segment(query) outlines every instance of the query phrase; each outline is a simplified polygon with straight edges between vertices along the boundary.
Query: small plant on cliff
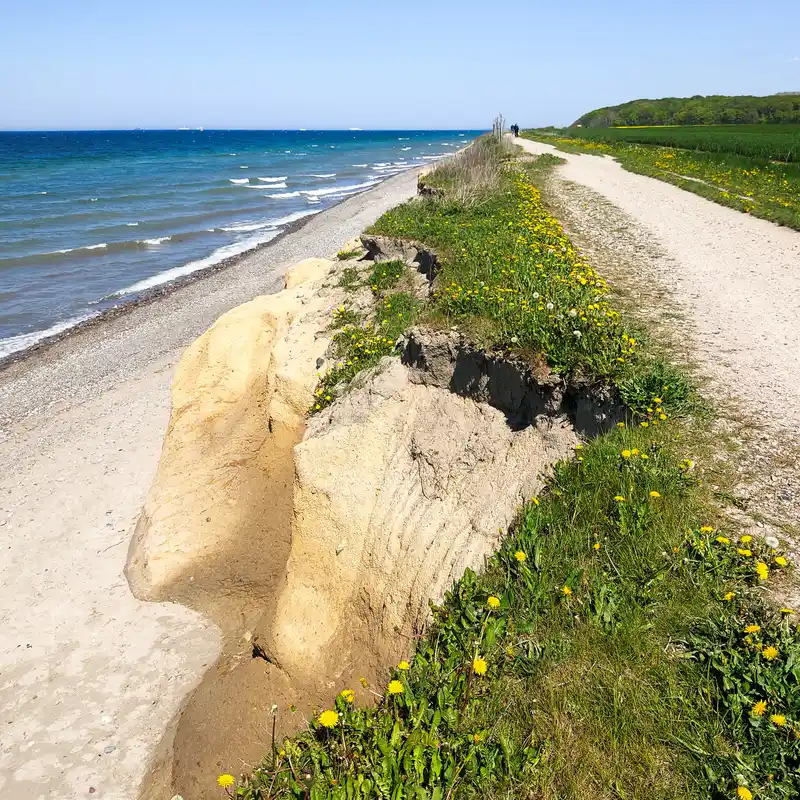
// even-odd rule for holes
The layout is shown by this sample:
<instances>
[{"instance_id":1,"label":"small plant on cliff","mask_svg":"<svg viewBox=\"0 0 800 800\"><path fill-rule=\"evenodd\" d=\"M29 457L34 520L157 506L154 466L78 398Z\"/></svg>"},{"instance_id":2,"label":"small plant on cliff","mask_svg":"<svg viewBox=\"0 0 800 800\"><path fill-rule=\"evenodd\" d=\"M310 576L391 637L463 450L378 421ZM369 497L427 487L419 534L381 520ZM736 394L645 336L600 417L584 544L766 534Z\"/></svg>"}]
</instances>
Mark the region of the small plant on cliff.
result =
<instances>
[{"instance_id":1,"label":"small plant on cliff","mask_svg":"<svg viewBox=\"0 0 800 800\"><path fill-rule=\"evenodd\" d=\"M343 269L339 281L338 286L346 291L351 292L358 290L363 284L361 276L357 268L351 267L347 267Z\"/></svg>"},{"instance_id":2,"label":"small plant on cliff","mask_svg":"<svg viewBox=\"0 0 800 800\"><path fill-rule=\"evenodd\" d=\"M406 266L402 261L396 260L391 261L380 261L376 263L366 282L370 287L374 294L380 294L396 286L406 271Z\"/></svg>"},{"instance_id":3,"label":"small plant on cliff","mask_svg":"<svg viewBox=\"0 0 800 800\"><path fill-rule=\"evenodd\" d=\"M336 363L320 379L316 391L311 413L319 412L332 403L340 391L348 385L359 372L374 366L384 357L395 354L398 337L415 322L420 310L420 304L410 294L398 292L384 297L377 305L374 320L363 325L348 324L334 336L331 346ZM342 312L336 311L335 316Z\"/></svg>"}]
</instances>

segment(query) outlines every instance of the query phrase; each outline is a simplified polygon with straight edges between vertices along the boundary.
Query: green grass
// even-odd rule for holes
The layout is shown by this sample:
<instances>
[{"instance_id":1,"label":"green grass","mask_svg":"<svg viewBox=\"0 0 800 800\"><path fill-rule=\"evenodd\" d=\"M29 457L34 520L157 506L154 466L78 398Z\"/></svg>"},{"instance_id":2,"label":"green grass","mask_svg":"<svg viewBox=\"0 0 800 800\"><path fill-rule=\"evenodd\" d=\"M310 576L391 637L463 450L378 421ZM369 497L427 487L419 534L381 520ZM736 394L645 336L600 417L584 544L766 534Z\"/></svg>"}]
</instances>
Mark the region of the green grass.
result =
<instances>
[{"instance_id":1,"label":"green grass","mask_svg":"<svg viewBox=\"0 0 800 800\"><path fill-rule=\"evenodd\" d=\"M550 144L565 151L612 155L627 170L663 180L722 204L749 214L800 230L800 163L775 164L763 159L750 158L726 152L711 152L633 143L573 136L574 130L570 128L569 135L556 135L532 131L523 132L524 137Z\"/></svg>"},{"instance_id":2,"label":"green grass","mask_svg":"<svg viewBox=\"0 0 800 800\"><path fill-rule=\"evenodd\" d=\"M317 387L311 412L316 413L327 407L347 388L354 377L363 370L375 366L383 357L395 354L397 338L417 320L421 304L407 292L396 292L384 296L376 306L374 319L363 324L347 323L332 339L332 349L336 364L324 374ZM346 310L334 312L341 317Z\"/></svg>"},{"instance_id":3,"label":"green grass","mask_svg":"<svg viewBox=\"0 0 800 800\"><path fill-rule=\"evenodd\" d=\"M570 128L563 132L565 136L593 141L599 141L613 144L621 142L663 146L667 147L744 156L768 161L773 160L785 162L800 161L800 124L760 125L702 125L604 128Z\"/></svg>"},{"instance_id":4,"label":"green grass","mask_svg":"<svg viewBox=\"0 0 800 800\"><path fill-rule=\"evenodd\" d=\"M371 273L366 280L366 284L370 286L374 294L380 294L390 289L395 287L406 272L406 267L403 261L396 260L392 261L381 261L376 263Z\"/></svg>"},{"instance_id":5,"label":"green grass","mask_svg":"<svg viewBox=\"0 0 800 800\"><path fill-rule=\"evenodd\" d=\"M748 786L760 798L789 798L800 790L796 728L800 703L794 691L800 645L796 632L761 606L755 564L762 557L773 566L775 557L762 545L749 543L754 556L739 555L735 544L717 542L717 533L705 528L709 500L674 443L676 428L661 428L657 435L651 429L621 428L584 446L577 460L560 464L541 499L529 504L482 575L468 572L433 612L433 623L407 668L403 662L389 677L400 684L374 687L385 698L378 708L354 707L345 693L335 701L336 721L331 729L316 720L307 731L279 748L242 788L242 797L531 798L690 798L731 797L738 786ZM768 662L742 629L759 622L758 644L777 643L780 657ZM750 713L755 701L767 699L769 713L784 713L789 723L781 727ZM485 661L486 674L478 674L476 658Z\"/></svg>"},{"instance_id":6,"label":"green grass","mask_svg":"<svg viewBox=\"0 0 800 800\"><path fill-rule=\"evenodd\" d=\"M634 341L616 311L592 341L601 353L586 350L554 314L540 314L539 300L587 311L608 288L577 255L524 175L514 174L481 202L457 202L453 196L401 206L380 220L375 229L435 246L444 264L439 293L428 307L404 293L382 295L372 324L345 328L333 339L341 360L320 388L320 406L332 401L335 387L394 350L394 338L426 314L481 332L488 342L536 349L558 370L612 379L633 411L631 420L578 448L574 459L558 463L541 497L528 502L481 573L467 572L433 611L431 623L412 656L387 675L388 684L369 688L380 698L377 706L358 706L346 690L300 734L278 745L234 792L242 798L426 799L625 800L734 798L738 789L765 800L783 800L800 794L800 639L787 614L772 611L763 601L763 586L779 578L785 566L765 543L714 530L715 498L690 457L707 448L706 433L690 413L694 405L684 376ZM576 313L569 326L590 325L593 315Z\"/></svg>"}]
</instances>

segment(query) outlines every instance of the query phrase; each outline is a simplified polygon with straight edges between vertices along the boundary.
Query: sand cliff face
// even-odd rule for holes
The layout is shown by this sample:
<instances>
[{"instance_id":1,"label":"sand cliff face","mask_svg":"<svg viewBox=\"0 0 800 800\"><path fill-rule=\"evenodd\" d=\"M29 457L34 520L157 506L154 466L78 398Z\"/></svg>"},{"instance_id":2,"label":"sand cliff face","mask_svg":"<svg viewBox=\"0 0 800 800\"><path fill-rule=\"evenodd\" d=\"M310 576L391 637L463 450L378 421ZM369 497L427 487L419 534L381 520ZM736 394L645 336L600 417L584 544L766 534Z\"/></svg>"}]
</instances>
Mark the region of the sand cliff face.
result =
<instances>
[{"instance_id":1,"label":"sand cliff face","mask_svg":"<svg viewBox=\"0 0 800 800\"><path fill-rule=\"evenodd\" d=\"M172 413L159 468L130 547L127 574L134 592L141 598L177 600L207 612L222 627L228 642L224 658L196 693L177 729L172 780L175 791L202 797L223 765L257 762L267 748L264 729L271 706L323 702L362 676L381 681L387 668L412 651L415 637L425 626L429 598L437 602L466 568L480 569L524 499L536 493L550 464L568 455L578 439L561 406L515 425L503 405L494 402L489 378L481 379L487 397L455 390L439 352L436 369L427 371L414 340L409 342L404 361L391 357L358 376L350 390L317 416L307 419L320 367L325 370L332 312L344 299L337 278L346 264L317 259L303 262L288 274L284 292L256 299L226 314L187 350L174 377ZM279 733L303 722L283 716L279 721ZM363 307L371 299L368 293L350 299Z\"/></svg>"}]
</instances>

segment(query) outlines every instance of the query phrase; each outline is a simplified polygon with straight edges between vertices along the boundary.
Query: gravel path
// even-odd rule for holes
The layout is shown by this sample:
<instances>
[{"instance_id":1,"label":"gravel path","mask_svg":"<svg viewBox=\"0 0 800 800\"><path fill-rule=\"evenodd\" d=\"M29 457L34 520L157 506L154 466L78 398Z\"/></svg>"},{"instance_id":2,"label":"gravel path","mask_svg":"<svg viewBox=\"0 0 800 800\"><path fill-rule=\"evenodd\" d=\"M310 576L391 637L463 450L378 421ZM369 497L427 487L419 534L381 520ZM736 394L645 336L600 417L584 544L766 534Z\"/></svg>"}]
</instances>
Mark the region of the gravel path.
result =
<instances>
[{"instance_id":1,"label":"gravel path","mask_svg":"<svg viewBox=\"0 0 800 800\"><path fill-rule=\"evenodd\" d=\"M556 169L551 187L560 217L586 250L597 251L596 264L614 281L626 283L629 294L642 296L642 305L655 311L659 322L670 330L682 351L708 379L714 395L722 402L733 400L726 413L743 429L747 456L740 461L741 488L750 512L800 528L800 509L794 501L800 488L796 443L800 413L800 233L732 210L666 183L628 172L610 157L565 153L543 143L517 139L524 149L534 154L551 153L567 161Z\"/></svg>"},{"instance_id":2,"label":"gravel path","mask_svg":"<svg viewBox=\"0 0 800 800\"><path fill-rule=\"evenodd\" d=\"M257 295L280 289L282 269L303 258L334 253L384 212L415 193L417 171L391 179L309 220L301 229L219 271L111 319L88 327L0 371L0 602L0 792L5 800L84 797L132 799L165 728L219 651L219 631L197 614L178 605L141 603L133 598L122 575L130 533L154 474L169 413L169 380L181 351L223 313Z\"/></svg>"}]
</instances>

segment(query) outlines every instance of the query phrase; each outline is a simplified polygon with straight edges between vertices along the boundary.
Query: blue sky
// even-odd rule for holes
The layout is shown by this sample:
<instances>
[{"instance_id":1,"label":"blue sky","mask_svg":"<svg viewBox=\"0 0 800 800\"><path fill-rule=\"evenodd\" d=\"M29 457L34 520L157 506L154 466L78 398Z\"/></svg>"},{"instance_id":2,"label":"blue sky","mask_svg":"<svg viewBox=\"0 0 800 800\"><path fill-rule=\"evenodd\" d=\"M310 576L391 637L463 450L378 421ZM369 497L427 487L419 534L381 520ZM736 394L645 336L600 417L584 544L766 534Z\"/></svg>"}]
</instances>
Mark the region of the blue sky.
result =
<instances>
[{"instance_id":1,"label":"blue sky","mask_svg":"<svg viewBox=\"0 0 800 800\"><path fill-rule=\"evenodd\" d=\"M507 4L482 0L408 0L404 3L354 0L240 0L234 4L207 0L0 0L0 129L62 129L203 126L209 128L486 128L498 111L522 125L566 124L592 108L637 98L702 94L762 94L800 89L800 2L796 1L676 0L669 4L627 0L560 3L525 0Z\"/></svg>"}]
</instances>

